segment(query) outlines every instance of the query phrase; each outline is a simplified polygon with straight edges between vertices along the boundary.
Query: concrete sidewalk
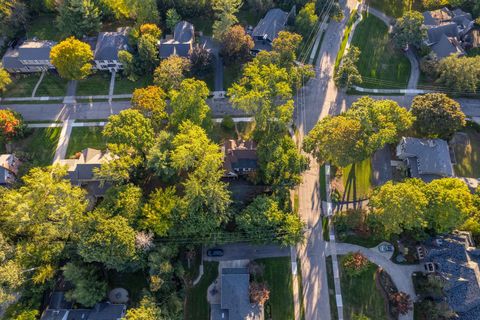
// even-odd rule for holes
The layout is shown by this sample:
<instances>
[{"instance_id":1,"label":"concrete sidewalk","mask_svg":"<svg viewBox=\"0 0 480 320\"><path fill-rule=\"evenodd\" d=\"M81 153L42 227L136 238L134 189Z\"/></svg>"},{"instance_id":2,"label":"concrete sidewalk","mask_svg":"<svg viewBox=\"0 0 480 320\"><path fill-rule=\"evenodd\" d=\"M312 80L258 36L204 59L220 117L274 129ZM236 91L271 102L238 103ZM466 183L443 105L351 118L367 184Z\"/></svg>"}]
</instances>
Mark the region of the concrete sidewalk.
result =
<instances>
[{"instance_id":1,"label":"concrete sidewalk","mask_svg":"<svg viewBox=\"0 0 480 320\"><path fill-rule=\"evenodd\" d=\"M74 122L74 120L68 120L64 121L63 126L61 131L57 148L55 154L54 159L54 163L58 163L60 160L65 158L67 149L68 147L70 136L72 130L72 126Z\"/></svg>"}]
</instances>

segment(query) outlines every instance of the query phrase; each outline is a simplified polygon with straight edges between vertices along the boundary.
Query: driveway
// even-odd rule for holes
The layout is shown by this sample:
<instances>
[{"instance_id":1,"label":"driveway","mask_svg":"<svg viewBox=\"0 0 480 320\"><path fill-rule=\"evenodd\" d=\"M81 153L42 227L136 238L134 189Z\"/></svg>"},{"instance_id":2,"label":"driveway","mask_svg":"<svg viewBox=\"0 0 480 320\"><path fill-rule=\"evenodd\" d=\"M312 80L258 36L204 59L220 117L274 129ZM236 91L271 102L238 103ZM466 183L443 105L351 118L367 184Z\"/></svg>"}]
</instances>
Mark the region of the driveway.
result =
<instances>
[{"instance_id":1,"label":"driveway","mask_svg":"<svg viewBox=\"0 0 480 320\"><path fill-rule=\"evenodd\" d=\"M223 82L223 60L220 56L220 44L208 36L201 36L200 39L200 45L206 48L211 50L211 52L214 57L214 66L215 72L214 91L224 91Z\"/></svg>"},{"instance_id":2,"label":"driveway","mask_svg":"<svg viewBox=\"0 0 480 320\"><path fill-rule=\"evenodd\" d=\"M241 260L252 260L264 258L283 257L290 257L290 247L283 247L276 245L254 245L246 243L232 243L234 244L229 244L207 247L203 249L203 256L205 261L218 261ZM208 257L206 254L206 250L210 248L219 248L224 251L224 255L221 257Z\"/></svg>"},{"instance_id":3,"label":"driveway","mask_svg":"<svg viewBox=\"0 0 480 320\"><path fill-rule=\"evenodd\" d=\"M387 145L382 148L376 151L373 155L372 159L373 181L374 186L380 186L384 184L388 181L392 180L391 154L390 149Z\"/></svg>"},{"instance_id":4,"label":"driveway","mask_svg":"<svg viewBox=\"0 0 480 320\"><path fill-rule=\"evenodd\" d=\"M411 276L413 272L421 271L422 269L420 265L402 265L396 264L381 254L377 248L367 248L356 245L344 243L336 243L337 255L344 255L353 252L360 252L366 256L370 261L376 264L383 269L390 275L398 290L409 294L411 298L415 300L416 297ZM413 311L410 311L407 315L401 316L400 315L399 320L413 320Z\"/></svg>"}]
</instances>

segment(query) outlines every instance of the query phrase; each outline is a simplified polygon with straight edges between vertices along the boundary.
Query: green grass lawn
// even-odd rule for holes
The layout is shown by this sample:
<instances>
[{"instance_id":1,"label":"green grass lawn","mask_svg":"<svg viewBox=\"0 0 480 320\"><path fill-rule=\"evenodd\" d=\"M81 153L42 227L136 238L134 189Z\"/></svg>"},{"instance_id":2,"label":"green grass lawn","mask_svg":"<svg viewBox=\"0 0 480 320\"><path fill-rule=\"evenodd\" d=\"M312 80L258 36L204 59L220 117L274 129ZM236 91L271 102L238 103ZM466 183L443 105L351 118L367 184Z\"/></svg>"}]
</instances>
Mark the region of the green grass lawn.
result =
<instances>
[{"instance_id":1,"label":"green grass lawn","mask_svg":"<svg viewBox=\"0 0 480 320\"><path fill-rule=\"evenodd\" d=\"M28 160L24 165L24 169L28 170L28 168L36 166L47 166L52 164L62 127L56 127L54 128L42 128L28 129L24 138L13 142L12 145L13 151L20 154Z\"/></svg>"},{"instance_id":2,"label":"green grass lawn","mask_svg":"<svg viewBox=\"0 0 480 320\"><path fill-rule=\"evenodd\" d=\"M408 59L401 51L396 49L390 39L387 26L379 19L371 15L364 14L364 19L360 22L355 30L351 45L358 47L361 51L360 57L357 63L358 69L364 80L360 86L370 88L406 88L409 79L411 66Z\"/></svg>"},{"instance_id":3,"label":"green grass lawn","mask_svg":"<svg viewBox=\"0 0 480 320\"><path fill-rule=\"evenodd\" d=\"M209 320L209 305L207 301L207 290L209 285L217 278L218 274L218 262L210 262L204 261L204 273L199 283L195 286L191 288L187 289L186 297L184 320Z\"/></svg>"},{"instance_id":4,"label":"green grass lawn","mask_svg":"<svg viewBox=\"0 0 480 320\"><path fill-rule=\"evenodd\" d=\"M233 65L231 66L225 66L224 69L224 90L227 91L232 85L235 82L241 77L242 73L242 66L240 65Z\"/></svg>"},{"instance_id":5,"label":"green grass lawn","mask_svg":"<svg viewBox=\"0 0 480 320\"><path fill-rule=\"evenodd\" d=\"M121 76L117 76L115 82L114 94L131 94L135 89L139 88L143 88L148 86L152 84L153 82L152 76L143 76L136 81L131 81L129 80L125 77ZM108 90L107 88L107 92L108 94Z\"/></svg>"},{"instance_id":6,"label":"green grass lawn","mask_svg":"<svg viewBox=\"0 0 480 320\"><path fill-rule=\"evenodd\" d=\"M468 134L470 142L467 146L463 146L459 144L454 145L454 150L457 164L454 167L455 174L458 176L463 177L480 178L480 131L479 131L472 127L468 127L462 131Z\"/></svg>"},{"instance_id":7,"label":"green grass lawn","mask_svg":"<svg viewBox=\"0 0 480 320\"><path fill-rule=\"evenodd\" d=\"M353 315L363 314L371 319L388 319L385 308L385 303L384 299L379 291L376 287L375 280L375 273L378 267L374 264L371 263L366 271L357 277L350 277L344 272L343 265L341 261L342 257L339 257L340 280L341 284L344 310L344 315L347 319L351 319Z\"/></svg>"},{"instance_id":8,"label":"green grass lawn","mask_svg":"<svg viewBox=\"0 0 480 320\"><path fill-rule=\"evenodd\" d=\"M108 271L108 284L109 290L120 287L128 290L130 300L129 302L130 306L137 306L143 296L145 291L148 287L147 278L149 277L144 272L140 271L133 273L121 273L114 271Z\"/></svg>"},{"instance_id":9,"label":"green grass lawn","mask_svg":"<svg viewBox=\"0 0 480 320\"><path fill-rule=\"evenodd\" d=\"M78 81L77 92L77 96L101 95L108 95L109 91L110 80L111 74L108 72L98 72L94 74L83 80Z\"/></svg>"},{"instance_id":10,"label":"green grass lawn","mask_svg":"<svg viewBox=\"0 0 480 320\"><path fill-rule=\"evenodd\" d=\"M343 168L343 173L342 177L345 190L342 197L343 201L352 201L364 199L368 196L372 188L372 171L371 158L367 158L361 162Z\"/></svg>"},{"instance_id":11,"label":"green grass lawn","mask_svg":"<svg viewBox=\"0 0 480 320\"><path fill-rule=\"evenodd\" d=\"M59 77L57 74L50 73L46 73L42 81L37 90L36 95L37 97L46 96L65 96L67 88L68 81Z\"/></svg>"},{"instance_id":12,"label":"green grass lawn","mask_svg":"<svg viewBox=\"0 0 480 320\"><path fill-rule=\"evenodd\" d=\"M86 148L91 148L103 150L106 148L106 142L102 134L103 127L73 127L71 133L66 155L66 158L69 158L75 155L76 152L79 152Z\"/></svg>"},{"instance_id":13,"label":"green grass lawn","mask_svg":"<svg viewBox=\"0 0 480 320\"><path fill-rule=\"evenodd\" d=\"M390 16L395 18L400 17L407 11L412 10L422 11L423 9L421 0L367 0L367 4L375 8L376 8Z\"/></svg>"},{"instance_id":14,"label":"green grass lawn","mask_svg":"<svg viewBox=\"0 0 480 320\"><path fill-rule=\"evenodd\" d=\"M265 281L267 284L270 291L270 297L268 301L265 305L265 318L267 319L269 314L271 319L280 320L290 320L294 318L293 291L292 283L293 279L291 271L290 257L282 257L280 258L272 258L255 260L264 266L264 275L258 277L257 281Z\"/></svg>"},{"instance_id":15,"label":"green grass lawn","mask_svg":"<svg viewBox=\"0 0 480 320\"><path fill-rule=\"evenodd\" d=\"M326 257L326 262L327 282L328 284L329 296L330 312L332 320L334 320L338 319L338 312L336 300L336 296L334 284L333 266L332 262L332 258L333 257L330 256Z\"/></svg>"},{"instance_id":16,"label":"green grass lawn","mask_svg":"<svg viewBox=\"0 0 480 320\"><path fill-rule=\"evenodd\" d=\"M29 25L27 27L27 38L31 39L35 37L41 40L48 40L59 41L63 39L62 33L57 29L55 20L56 16L55 14L41 14L30 21Z\"/></svg>"},{"instance_id":17,"label":"green grass lawn","mask_svg":"<svg viewBox=\"0 0 480 320\"><path fill-rule=\"evenodd\" d=\"M40 77L40 73L34 73L30 74L21 74L15 75L11 77L12 83L8 85L6 90L2 97L29 97L32 95L33 89L38 81L39 77Z\"/></svg>"},{"instance_id":18,"label":"green grass lawn","mask_svg":"<svg viewBox=\"0 0 480 320\"><path fill-rule=\"evenodd\" d=\"M475 49L471 49L467 51L467 55L471 57L477 56L480 55L480 48L473 48Z\"/></svg>"},{"instance_id":19,"label":"green grass lawn","mask_svg":"<svg viewBox=\"0 0 480 320\"><path fill-rule=\"evenodd\" d=\"M336 58L335 65L335 70L338 68L345 52L345 49L354 23L357 19L358 18L357 13L357 11L353 11L346 25L346 26L343 38Z\"/></svg>"}]
</instances>

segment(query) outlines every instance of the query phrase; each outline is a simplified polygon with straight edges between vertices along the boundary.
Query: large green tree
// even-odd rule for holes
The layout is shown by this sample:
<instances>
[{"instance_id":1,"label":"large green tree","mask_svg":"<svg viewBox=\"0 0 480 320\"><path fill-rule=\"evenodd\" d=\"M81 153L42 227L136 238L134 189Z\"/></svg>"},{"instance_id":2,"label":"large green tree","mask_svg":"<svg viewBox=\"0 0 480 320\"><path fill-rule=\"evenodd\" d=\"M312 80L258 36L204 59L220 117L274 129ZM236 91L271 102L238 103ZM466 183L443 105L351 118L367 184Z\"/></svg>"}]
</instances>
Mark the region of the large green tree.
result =
<instances>
[{"instance_id":1,"label":"large green tree","mask_svg":"<svg viewBox=\"0 0 480 320\"><path fill-rule=\"evenodd\" d=\"M2 67L1 62L0 64L0 93L2 93L5 91L6 91L7 86L11 84L12 82L12 81L8 72Z\"/></svg>"},{"instance_id":2,"label":"large green tree","mask_svg":"<svg viewBox=\"0 0 480 320\"><path fill-rule=\"evenodd\" d=\"M139 60L143 70L146 74L150 74L155 68L159 62L157 44L157 39L150 34L144 34L139 37L138 43L138 54Z\"/></svg>"},{"instance_id":3,"label":"large green tree","mask_svg":"<svg viewBox=\"0 0 480 320\"><path fill-rule=\"evenodd\" d=\"M303 37L308 37L309 35L316 26L319 18L316 14L315 9L315 1L311 1L306 4L299 12L295 19L295 26L299 33L303 35Z\"/></svg>"},{"instance_id":4,"label":"large green tree","mask_svg":"<svg viewBox=\"0 0 480 320\"><path fill-rule=\"evenodd\" d=\"M213 32L215 39L221 40L226 31L232 26L239 21L235 15L239 10L242 5L242 0L212 0L212 8L214 11L217 19L213 25Z\"/></svg>"},{"instance_id":5,"label":"large green tree","mask_svg":"<svg viewBox=\"0 0 480 320\"><path fill-rule=\"evenodd\" d=\"M472 93L477 92L480 81L480 56L470 57L459 57L455 55L451 55L441 60L438 66L437 71L439 75L438 78L437 83L441 84L448 88L448 89L457 93Z\"/></svg>"},{"instance_id":6,"label":"large green tree","mask_svg":"<svg viewBox=\"0 0 480 320\"><path fill-rule=\"evenodd\" d=\"M69 80L80 80L86 78L91 72L92 66L91 62L93 59L93 53L89 45L86 43L76 39L73 36L64 40L53 47L50 53L50 58L52 63L55 67L62 78Z\"/></svg>"},{"instance_id":7,"label":"large green tree","mask_svg":"<svg viewBox=\"0 0 480 320\"><path fill-rule=\"evenodd\" d=\"M358 70L357 65L360 55L360 51L357 47L353 46L349 48L347 54L343 58L340 65L336 71L334 79L337 86L350 89L353 85L357 85L363 82L362 76Z\"/></svg>"},{"instance_id":8,"label":"large green tree","mask_svg":"<svg viewBox=\"0 0 480 320\"><path fill-rule=\"evenodd\" d=\"M28 9L25 3L19 0L0 0L0 36L11 38L20 33L25 31L25 28L28 22Z\"/></svg>"},{"instance_id":9,"label":"large green tree","mask_svg":"<svg viewBox=\"0 0 480 320\"><path fill-rule=\"evenodd\" d=\"M221 43L221 53L224 60L225 64L230 65L236 63L241 63L246 61L251 58L251 54L250 50L254 49L254 43L252 37L246 33L245 29L240 25L236 25L229 28L223 35Z\"/></svg>"},{"instance_id":10,"label":"large green tree","mask_svg":"<svg viewBox=\"0 0 480 320\"><path fill-rule=\"evenodd\" d=\"M101 270L93 265L82 265L69 262L62 268L65 279L66 280L73 285L73 289L69 290L66 294L66 298L70 301L78 303L86 307L92 307L106 297L107 291L107 282L101 278Z\"/></svg>"},{"instance_id":11,"label":"large green tree","mask_svg":"<svg viewBox=\"0 0 480 320\"><path fill-rule=\"evenodd\" d=\"M159 87L155 86L149 86L144 88L135 89L131 100L132 108L139 110L145 116L150 118L155 128L161 128L163 120L167 118L166 105L166 95L164 91Z\"/></svg>"},{"instance_id":12,"label":"large green tree","mask_svg":"<svg viewBox=\"0 0 480 320\"><path fill-rule=\"evenodd\" d=\"M141 228L153 231L157 236L165 236L173 225L174 223L174 215L177 204L180 200L176 193L175 187L169 187L164 189L160 188L151 193L147 202L142 209L142 213Z\"/></svg>"},{"instance_id":13,"label":"large green tree","mask_svg":"<svg viewBox=\"0 0 480 320\"><path fill-rule=\"evenodd\" d=\"M401 18L397 19L394 25L393 30L393 40L397 47L403 49L411 45L419 48L423 42L426 36L426 29L424 25L424 19L423 15L419 12L415 11L407 11Z\"/></svg>"},{"instance_id":14,"label":"large green tree","mask_svg":"<svg viewBox=\"0 0 480 320\"><path fill-rule=\"evenodd\" d=\"M102 24L101 21L101 13L99 9L92 0L66 0L59 6L59 14L57 17L57 24L59 30L66 35L71 35L77 38L81 38L86 35L97 33L100 29Z\"/></svg>"},{"instance_id":15,"label":"large green tree","mask_svg":"<svg viewBox=\"0 0 480 320\"><path fill-rule=\"evenodd\" d=\"M277 243L284 246L291 245L295 245L303 239L303 231L304 225L299 216L289 212L284 212L280 207L276 199L272 197L263 196L259 196L243 211L237 216L236 221L240 229L245 232L249 240L258 243Z\"/></svg>"},{"instance_id":16,"label":"large green tree","mask_svg":"<svg viewBox=\"0 0 480 320\"><path fill-rule=\"evenodd\" d=\"M465 115L462 111L459 103L449 97L445 94L439 93L433 93L417 96L414 99L410 110L415 117L414 127L417 132L426 137L433 138L438 138L448 139L454 133L466 125Z\"/></svg>"},{"instance_id":17,"label":"large green tree","mask_svg":"<svg viewBox=\"0 0 480 320\"><path fill-rule=\"evenodd\" d=\"M155 69L154 74L154 83L168 93L170 90L179 88L180 84L185 78L185 74L190 70L191 64L189 60L185 58L175 55L173 55L161 61L159 66Z\"/></svg>"}]
</instances>

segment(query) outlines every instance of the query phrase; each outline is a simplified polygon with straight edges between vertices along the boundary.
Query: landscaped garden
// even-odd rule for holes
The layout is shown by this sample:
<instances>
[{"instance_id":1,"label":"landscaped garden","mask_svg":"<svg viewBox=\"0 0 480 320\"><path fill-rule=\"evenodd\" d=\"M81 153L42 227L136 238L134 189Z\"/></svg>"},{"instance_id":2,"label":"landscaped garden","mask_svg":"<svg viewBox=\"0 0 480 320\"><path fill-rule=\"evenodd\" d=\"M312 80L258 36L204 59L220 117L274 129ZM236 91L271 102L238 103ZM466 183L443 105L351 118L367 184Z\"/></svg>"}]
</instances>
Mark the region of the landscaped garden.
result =
<instances>
[{"instance_id":1,"label":"landscaped garden","mask_svg":"<svg viewBox=\"0 0 480 320\"><path fill-rule=\"evenodd\" d=\"M362 87L371 88L406 88L410 75L410 71L411 67L408 58L399 50L395 48L391 40L388 32L388 28L383 21L372 15L368 15L368 13L364 13L364 18L355 29L352 41L352 46L358 47L361 52L357 65L360 73L363 79Z\"/></svg>"},{"instance_id":2,"label":"landscaped garden","mask_svg":"<svg viewBox=\"0 0 480 320\"><path fill-rule=\"evenodd\" d=\"M209 320L209 304L207 301L207 290L209 286L218 276L218 262L210 262L204 261L204 273L199 283L196 285L187 289L186 295L185 310L185 320Z\"/></svg>"},{"instance_id":3,"label":"landscaped garden","mask_svg":"<svg viewBox=\"0 0 480 320\"><path fill-rule=\"evenodd\" d=\"M102 134L103 127L73 127L71 133L66 155L66 158L72 158L76 153L81 151L86 148L91 148L103 150L106 149L106 142Z\"/></svg>"},{"instance_id":4,"label":"landscaped garden","mask_svg":"<svg viewBox=\"0 0 480 320\"><path fill-rule=\"evenodd\" d=\"M289 257L283 257L279 258L273 258L254 260L259 264L264 266L263 274L258 276L255 280L259 282L265 281L270 291L270 296L265 305L265 318L268 319L268 318L278 320L290 320L294 318L293 291L293 279Z\"/></svg>"}]
</instances>

